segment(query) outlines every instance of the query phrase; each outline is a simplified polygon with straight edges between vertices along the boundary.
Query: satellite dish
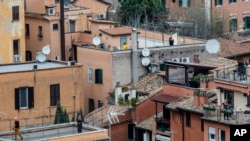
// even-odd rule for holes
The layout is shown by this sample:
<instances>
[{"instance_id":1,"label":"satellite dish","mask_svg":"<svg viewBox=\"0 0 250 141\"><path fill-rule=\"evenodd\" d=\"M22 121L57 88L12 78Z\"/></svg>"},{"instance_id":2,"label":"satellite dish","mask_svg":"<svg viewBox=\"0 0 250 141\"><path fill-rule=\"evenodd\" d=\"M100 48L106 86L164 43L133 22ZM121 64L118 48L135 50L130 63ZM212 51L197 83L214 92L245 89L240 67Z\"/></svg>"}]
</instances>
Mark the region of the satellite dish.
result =
<instances>
[{"instance_id":1,"label":"satellite dish","mask_svg":"<svg viewBox=\"0 0 250 141\"><path fill-rule=\"evenodd\" d=\"M38 61L41 63L46 61L46 55L45 54L41 52L37 52L36 59Z\"/></svg>"},{"instance_id":2,"label":"satellite dish","mask_svg":"<svg viewBox=\"0 0 250 141\"><path fill-rule=\"evenodd\" d=\"M148 57L144 57L141 61L143 66L148 66L150 63L150 59Z\"/></svg>"},{"instance_id":3,"label":"satellite dish","mask_svg":"<svg viewBox=\"0 0 250 141\"><path fill-rule=\"evenodd\" d=\"M48 45L44 46L42 49L42 53L46 55L48 55L50 52L50 46Z\"/></svg>"},{"instance_id":4,"label":"satellite dish","mask_svg":"<svg viewBox=\"0 0 250 141\"><path fill-rule=\"evenodd\" d=\"M142 55L145 57L148 57L150 54L150 50L148 48L144 48L142 51Z\"/></svg>"},{"instance_id":5,"label":"satellite dish","mask_svg":"<svg viewBox=\"0 0 250 141\"><path fill-rule=\"evenodd\" d=\"M212 40L208 40L205 46L206 50L210 53L214 54L219 52L220 50L220 45L218 41L214 39L210 39Z\"/></svg>"},{"instance_id":6,"label":"satellite dish","mask_svg":"<svg viewBox=\"0 0 250 141\"><path fill-rule=\"evenodd\" d=\"M98 46L100 43L101 42L99 37L94 37L93 40L93 44L96 46Z\"/></svg>"}]
</instances>

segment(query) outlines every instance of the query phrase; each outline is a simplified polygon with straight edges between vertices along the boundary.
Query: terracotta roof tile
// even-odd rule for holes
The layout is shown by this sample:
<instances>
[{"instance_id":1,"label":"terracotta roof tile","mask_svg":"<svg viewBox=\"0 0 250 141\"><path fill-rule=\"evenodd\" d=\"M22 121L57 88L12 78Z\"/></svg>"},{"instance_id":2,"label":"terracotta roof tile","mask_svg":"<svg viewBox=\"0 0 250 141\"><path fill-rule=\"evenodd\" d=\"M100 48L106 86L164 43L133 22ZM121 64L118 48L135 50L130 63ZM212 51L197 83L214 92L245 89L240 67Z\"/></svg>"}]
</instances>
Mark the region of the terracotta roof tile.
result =
<instances>
[{"instance_id":1,"label":"terracotta roof tile","mask_svg":"<svg viewBox=\"0 0 250 141\"><path fill-rule=\"evenodd\" d=\"M106 29L100 29L101 32L102 30L102 32L112 36L124 35L128 35L132 33L132 28L127 26L125 26L123 27L112 28Z\"/></svg>"},{"instance_id":2,"label":"terracotta roof tile","mask_svg":"<svg viewBox=\"0 0 250 141\"><path fill-rule=\"evenodd\" d=\"M246 53L250 53L250 46L245 45L243 44L239 44L233 41L221 38L217 38L217 39L220 44L220 52L218 54L219 57L232 57L238 55L244 54Z\"/></svg>"}]
</instances>

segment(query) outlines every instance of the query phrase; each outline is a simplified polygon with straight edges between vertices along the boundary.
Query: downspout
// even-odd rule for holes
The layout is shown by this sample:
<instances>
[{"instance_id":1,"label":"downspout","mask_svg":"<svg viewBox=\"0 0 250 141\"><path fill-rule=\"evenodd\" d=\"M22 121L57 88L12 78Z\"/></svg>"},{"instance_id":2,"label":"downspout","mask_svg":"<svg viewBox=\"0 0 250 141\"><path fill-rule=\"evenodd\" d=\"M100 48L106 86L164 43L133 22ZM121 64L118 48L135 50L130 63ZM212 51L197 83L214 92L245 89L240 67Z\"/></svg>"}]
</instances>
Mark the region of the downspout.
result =
<instances>
[{"instance_id":1,"label":"downspout","mask_svg":"<svg viewBox=\"0 0 250 141\"><path fill-rule=\"evenodd\" d=\"M184 124L184 113L185 112L181 111L182 121L182 134L183 132L182 137L182 141L186 140L185 139L185 135Z\"/></svg>"},{"instance_id":2,"label":"downspout","mask_svg":"<svg viewBox=\"0 0 250 141\"><path fill-rule=\"evenodd\" d=\"M106 16L107 14L106 21L108 19L109 21L109 8L111 7L111 3L110 2L108 8L107 6Z\"/></svg>"},{"instance_id":3,"label":"downspout","mask_svg":"<svg viewBox=\"0 0 250 141\"><path fill-rule=\"evenodd\" d=\"M61 33L60 31L61 45L61 60L64 61L65 61L65 31L64 27L65 29L64 24L64 0L60 0L60 29Z\"/></svg>"}]
</instances>

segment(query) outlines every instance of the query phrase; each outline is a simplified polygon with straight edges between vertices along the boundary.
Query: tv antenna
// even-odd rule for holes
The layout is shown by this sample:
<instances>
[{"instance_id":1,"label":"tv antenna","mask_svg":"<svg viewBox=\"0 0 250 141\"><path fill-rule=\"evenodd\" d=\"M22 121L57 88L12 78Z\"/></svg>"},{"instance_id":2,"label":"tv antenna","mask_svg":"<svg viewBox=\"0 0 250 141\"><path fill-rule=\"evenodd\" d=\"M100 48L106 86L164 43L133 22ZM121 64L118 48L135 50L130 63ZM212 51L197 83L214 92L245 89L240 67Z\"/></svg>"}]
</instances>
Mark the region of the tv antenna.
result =
<instances>
[{"instance_id":1,"label":"tv antenna","mask_svg":"<svg viewBox=\"0 0 250 141\"><path fill-rule=\"evenodd\" d=\"M208 40L205 46L205 47L207 51L208 52L212 54L215 54L219 52L220 50L220 45L218 41L214 39L210 39L212 40Z\"/></svg>"}]
</instances>

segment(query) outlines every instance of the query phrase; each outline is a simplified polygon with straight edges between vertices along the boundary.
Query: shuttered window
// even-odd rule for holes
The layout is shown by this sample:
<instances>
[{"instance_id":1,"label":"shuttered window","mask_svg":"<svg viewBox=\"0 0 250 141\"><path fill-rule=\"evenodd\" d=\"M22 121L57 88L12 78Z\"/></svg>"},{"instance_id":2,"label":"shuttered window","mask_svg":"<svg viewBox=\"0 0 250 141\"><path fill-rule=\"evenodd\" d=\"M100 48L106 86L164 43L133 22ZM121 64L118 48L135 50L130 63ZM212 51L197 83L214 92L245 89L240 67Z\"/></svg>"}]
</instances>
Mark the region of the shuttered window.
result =
<instances>
[{"instance_id":1,"label":"shuttered window","mask_svg":"<svg viewBox=\"0 0 250 141\"><path fill-rule=\"evenodd\" d=\"M13 6L12 9L12 20L14 21L19 20L19 6Z\"/></svg>"},{"instance_id":2,"label":"shuttered window","mask_svg":"<svg viewBox=\"0 0 250 141\"><path fill-rule=\"evenodd\" d=\"M102 69L96 69L95 72L95 83L99 84L103 84L103 73Z\"/></svg>"},{"instance_id":3,"label":"shuttered window","mask_svg":"<svg viewBox=\"0 0 250 141\"><path fill-rule=\"evenodd\" d=\"M56 106L60 100L60 85L58 84L53 84L51 85L50 86L50 106Z\"/></svg>"}]
</instances>

